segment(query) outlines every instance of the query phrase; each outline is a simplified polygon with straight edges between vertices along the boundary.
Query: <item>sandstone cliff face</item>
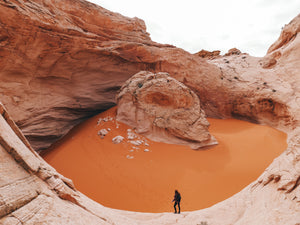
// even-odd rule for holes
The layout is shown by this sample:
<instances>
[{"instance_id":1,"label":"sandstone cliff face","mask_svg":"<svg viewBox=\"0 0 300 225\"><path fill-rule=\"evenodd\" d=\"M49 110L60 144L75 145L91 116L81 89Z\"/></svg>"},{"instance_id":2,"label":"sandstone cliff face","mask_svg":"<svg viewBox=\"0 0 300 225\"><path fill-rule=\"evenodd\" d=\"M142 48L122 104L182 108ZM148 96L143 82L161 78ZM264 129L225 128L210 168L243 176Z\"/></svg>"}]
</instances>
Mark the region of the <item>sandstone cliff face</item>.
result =
<instances>
[{"instance_id":1,"label":"sandstone cliff face","mask_svg":"<svg viewBox=\"0 0 300 225\"><path fill-rule=\"evenodd\" d=\"M40 150L46 148L76 124L86 118L110 107L115 104L115 94L122 84L132 75L142 70L159 71L168 71L172 76L190 74L220 73L217 68L180 49L167 45L162 45L151 41L142 20L135 18L131 19L108 11L96 5L80 0L69 0L65 1L51 0L24 1L8 0L0 2L0 57L0 98L35 149Z\"/></svg>"},{"instance_id":2,"label":"sandstone cliff face","mask_svg":"<svg viewBox=\"0 0 300 225\"><path fill-rule=\"evenodd\" d=\"M172 46L158 44L151 41L146 31L143 21L136 18L131 19L108 11L100 7L84 1L71 1L41 0L33 2L8 0L1 3L0 8L1 33L0 92L0 99L12 114L12 116L32 145L37 151L46 148L82 120L114 105L116 92L128 78L142 70L154 72L167 72L173 77L192 89L200 98L201 105L208 116L221 118L228 117L233 117L275 125L279 122L276 118L281 117L280 123L293 124L293 117L285 103L286 97L292 94L289 86L295 84L294 79L286 80L272 74L284 74L284 70L278 65L276 72L266 69L266 65L275 63L271 60L251 57L244 54L233 54L210 61L206 61L201 57L194 55ZM270 81L277 77L276 81L271 88ZM284 96L279 92L278 87L284 92ZM292 27L298 27L296 22Z\"/></svg>"},{"instance_id":3,"label":"sandstone cliff face","mask_svg":"<svg viewBox=\"0 0 300 225\"><path fill-rule=\"evenodd\" d=\"M219 91L230 93L230 95L226 95L222 98L218 98L218 104L222 104L223 106L211 109L212 114L221 113L221 117L233 117L245 119L255 122L263 123L283 129L292 129L298 126L300 115L297 111L299 108L299 84L300 80L299 75L300 65L296 62L300 55L300 50L299 37L296 35L299 31L300 14L293 21L284 28L280 37L270 48L267 55L262 58L252 57L246 54L237 54L225 56L210 61L221 69L222 75L220 78L222 81L222 86ZM284 43L283 37L285 33L292 33L292 38L278 49L273 46L280 46L275 43ZM228 91L228 88L233 89L234 93ZM209 115L211 114L206 110Z\"/></svg>"},{"instance_id":4,"label":"sandstone cliff face","mask_svg":"<svg viewBox=\"0 0 300 225\"><path fill-rule=\"evenodd\" d=\"M166 73L161 72L156 74L145 71L141 71L133 76L121 87L120 92L117 97L117 119L134 128L139 133L155 141L168 143L189 145L193 149L197 149L201 147L217 144L217 142L210 134L208 130L209 123L206 119L206 115L200 106L200 102L198 96L186 86L170 76Z\"/></svg>"},{"instance_id":5,"label":"sandstone cliff face","mask_svg":"<svg viewBox=\"0 0 300 225\"><path fill-rule=\"evenodd\" d=\"M114 98L117 90L130 76L142 70L167 72L190 88L199 96L201 104L207 115L220 118L233 117L270 125L286 131L288 135L288 149L272 163L260 177L245 189L231 198L208 209L181 214L175 217L171 214L145 214L126 212L108 209L90 200L75 190L71 182L60 175L35 153L15 126L7 116L6 111L1 109L0 126L1 177L0 182L0 224L34 224L38 223L51 224L89 224L199 224L203 221L214 224L299 224L300 194L299 182L300 166L299 120L300 98L299 60L300 56L299 15L284 28L280 37L262 59L242 54L234 54L206 61L202 58L171 46L158 44L151 41L141 20L127 18L83 1L38 0L33 2L18 0L5 0L0 3L0 80L0 98L36 149L45 148L55 140L65 133L75 124L86 117L105 109L115 103Z\"/></svg>"}]
</instances>

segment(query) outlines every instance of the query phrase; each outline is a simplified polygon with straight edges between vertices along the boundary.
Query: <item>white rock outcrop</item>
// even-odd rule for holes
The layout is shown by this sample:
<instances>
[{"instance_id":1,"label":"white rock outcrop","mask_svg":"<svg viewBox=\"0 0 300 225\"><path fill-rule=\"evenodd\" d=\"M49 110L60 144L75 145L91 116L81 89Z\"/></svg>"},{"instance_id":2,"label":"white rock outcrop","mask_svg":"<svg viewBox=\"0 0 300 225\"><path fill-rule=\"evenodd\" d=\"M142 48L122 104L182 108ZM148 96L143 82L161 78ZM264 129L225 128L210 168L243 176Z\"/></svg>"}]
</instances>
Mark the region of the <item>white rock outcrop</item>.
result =
<instances>
[{"instance_id":1,"label":"white rock outcrop","mask_svg":"<svg viewBox=\"0 0 300 225\"><path fill-rule=\"evenodd\" d=\"M124 139L124 137L119 135L115 137L112 139L112 141L114 144L118 144L122 142Z\"/></svg>"},{"instance_id":2,"label":"white rock outcrop","mask_svg":"<svg viewBox=\"0 0 300 225\"><path fill-rule=\"evenodd\" d=\"M109 130L107 129L100 129L102 130L98 131L98 135L102 138L103 138L107 135Z\"/></svg>"}]
</instances>

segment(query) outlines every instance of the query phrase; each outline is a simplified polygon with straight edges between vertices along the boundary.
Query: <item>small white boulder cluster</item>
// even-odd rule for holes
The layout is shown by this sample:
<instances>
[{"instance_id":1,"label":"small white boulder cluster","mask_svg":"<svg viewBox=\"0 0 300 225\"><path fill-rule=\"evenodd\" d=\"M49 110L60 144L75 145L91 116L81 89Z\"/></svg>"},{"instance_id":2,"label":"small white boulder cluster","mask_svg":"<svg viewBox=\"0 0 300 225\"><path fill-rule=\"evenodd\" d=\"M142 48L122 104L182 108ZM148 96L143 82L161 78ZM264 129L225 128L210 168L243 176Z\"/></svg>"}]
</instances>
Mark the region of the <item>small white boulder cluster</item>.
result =
<instances>
[{"instance_id":1,"label":"small white boulder cluster","mask_svg":"<svg viewBox=\"0 0 300 225\"><path fill-rule=\"evenodd\" d=\"M105 136L106 136L111 129L109 128L105 129L100 129L102 130L98 131L98 134L102 140Z\"/></svg>"},{"instance_id":2,"label":"small white boulder cluster","mask_svg":"<svg viewBox=\"0 0 300 225\"><path fill-rule=\"evenodd\" d=\"M131 145L129 152L132 154L139 151L139 150L143 149L144 152L150 152L149 148L145 148L150 146L148 144L146 139L142 137L133 130L131 129L127 129L127 136L125 137L118 135L112 138L112 142L115 144L119 144L123 142L126 142ZM108 116L107 117L98 119L97 126L102 125L106 122L110 121L116 124L116 128L118 129L119 128L119 124L117 122L114 117ZM101 139L105 139L103 138L112 130L109 128L104 128L98 131L98 133ZM132 159L135 157L132 155L126 155L127 160L128 159Z\"/></svg>"},{"instance_id":3,"label":"small white boulder cluster","mask_svg":"<svg viewBox=\"0 0 300 225\"><path fill-rule=\"evenodd\" d=\"M118 123L115 119L114 117L108 116L107 117L101 118L99 118L97 122L97 126L101 125L101 122L109 122L110 121L115 123L116 124L116 128L119 128L119 124Z\"/></svg>"},{"instance_id":4,"label":"small white boulder cluster","mask_svg":"<svg viewBox=\"0 0 300 225\"><path fill-rule=\"evenodd\" d=\"M112 141L114 144L118 144L122 142L124 139L124 137L120 135L117 136L112 139Z\"/></svg>"},{"instance_id":5,"label":"small white boulder cluster","mask_svg":"<svg viewBox=\"0 0 300 225\"><path fill-rule=\"evenodd\" d=\"M102 121L104 122L113 121L113 117L108 116L104 118L99 118L97 124L98 125L100 125Z\"/></svg>"},{"instance_id":6,"label":"small white boulder cluster","mask_svg":"<svg viewBox=\"0 0 300 225\"><path fill-rule=\"evenodd\" d=\"M136 151L137 153L140 149L144 147L142 145L146 146L150 146L144 138L142 138L131 129L127 129L127 143L130 143L132 146L130 150L128 151L132 153ZM127 159L133 159L134 157L135 156L127 155ZM150 150L148 148L144 148L143 152L149 152Z\"/></svg>"}]
</instances>

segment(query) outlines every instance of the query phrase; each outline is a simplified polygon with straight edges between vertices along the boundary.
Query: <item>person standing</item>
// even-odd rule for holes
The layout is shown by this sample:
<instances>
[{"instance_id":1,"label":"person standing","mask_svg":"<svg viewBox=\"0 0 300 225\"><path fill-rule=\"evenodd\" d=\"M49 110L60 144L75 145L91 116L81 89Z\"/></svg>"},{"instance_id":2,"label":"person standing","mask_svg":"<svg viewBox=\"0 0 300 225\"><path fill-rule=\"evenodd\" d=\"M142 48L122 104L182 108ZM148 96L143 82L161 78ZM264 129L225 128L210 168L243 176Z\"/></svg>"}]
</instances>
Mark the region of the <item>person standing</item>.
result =
<instances>
[{"instance_id":1,"label":"person standing","mask_svg":"<svg viewBox=\"0 0 300 225\"><path fill-rule=\"evenodd\" d=\"M176 202L174 204L175 215L177 212L176 205L178 205L178 214L180 214L180 207L181 195L180 194L176 189L175 192L174 198L172 202Z\"/></svg>"}]
</instances>

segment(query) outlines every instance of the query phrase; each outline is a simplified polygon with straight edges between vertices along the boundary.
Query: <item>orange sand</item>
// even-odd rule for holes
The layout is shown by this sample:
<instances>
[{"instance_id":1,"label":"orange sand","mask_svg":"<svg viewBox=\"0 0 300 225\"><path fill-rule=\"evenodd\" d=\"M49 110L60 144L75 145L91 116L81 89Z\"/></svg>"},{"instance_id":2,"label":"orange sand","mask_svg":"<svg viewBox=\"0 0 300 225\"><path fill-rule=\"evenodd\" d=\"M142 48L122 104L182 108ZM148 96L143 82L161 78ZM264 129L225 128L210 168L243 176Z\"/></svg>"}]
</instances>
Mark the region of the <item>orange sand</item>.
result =
<instances>
[{"instance_id":1,"label":"orange sand","mask_svg":"<svg viewBox=\"0 0 300 225\"><path fill-rule=\"evenodd\" d=\"M61 141L54 146L44 155L44 159L66 177L71 178L78 189L91 198L108 207L132 211L149 212L173 212L172 202L174 189L178 189L182 196L181 206L183 211L196 210L210 206L229 197L238 192L257 178L272 161L276 157L287 148L286 134L269 127L232 119L223 120L209 119L211 124L210 131L219 140L219 145L206 150L192 150L188 147L154 142L148 140L149 146L142 145L130 152L133 146L126 140L119 144L112 144L112 138L118 135L127 136L128 126L119 122L119 128L116 128L116 121L102 122L97 126L98 119L108 116L115 116L115 107L105 112L88 120L74 129ZM112 129L102 140L97 134L100 129L108 127ZM128 160L127 155L135 157ZM150 152L143 152L146 147Z\"/></svg>"}]
</instances>

